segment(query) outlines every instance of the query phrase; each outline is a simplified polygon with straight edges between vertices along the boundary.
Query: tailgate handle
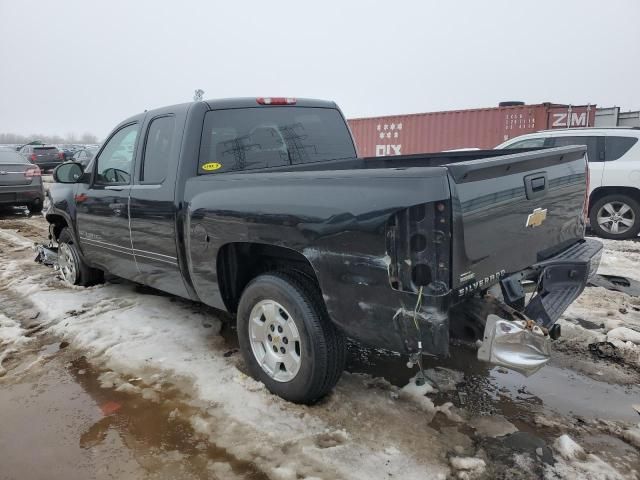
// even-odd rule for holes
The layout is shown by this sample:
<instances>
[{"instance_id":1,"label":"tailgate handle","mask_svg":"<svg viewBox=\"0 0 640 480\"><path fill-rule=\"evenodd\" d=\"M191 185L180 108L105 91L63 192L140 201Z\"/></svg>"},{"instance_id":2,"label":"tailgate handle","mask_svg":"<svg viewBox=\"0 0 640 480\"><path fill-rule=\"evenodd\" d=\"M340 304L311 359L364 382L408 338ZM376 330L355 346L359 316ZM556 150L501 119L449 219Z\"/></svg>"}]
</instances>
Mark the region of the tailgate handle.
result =
<instances>
[{"instance_id":1,"label":"tailgate handle","mask_svg":"<svg viewBox=\"0 0 640 480\"><path fill-rule=\"evenodd\" d=\"M548 182L547 181L547 176L546 172L542 172L525 176L524 178L525 188L527 199L531 200L542 197L546 195Z\"/></svg>"},{"instance_id":2,"label":"tailgate handle","mask_svg":"<svg viewBox=\"0 0 640 480\"><path fill-rule=\"evenodd\" d=\"M546 185L546 182L544 177L538 177L533 179L532 178L531 184L533 193L534 192L544 190Z\"/></svg>"}]
</instances>

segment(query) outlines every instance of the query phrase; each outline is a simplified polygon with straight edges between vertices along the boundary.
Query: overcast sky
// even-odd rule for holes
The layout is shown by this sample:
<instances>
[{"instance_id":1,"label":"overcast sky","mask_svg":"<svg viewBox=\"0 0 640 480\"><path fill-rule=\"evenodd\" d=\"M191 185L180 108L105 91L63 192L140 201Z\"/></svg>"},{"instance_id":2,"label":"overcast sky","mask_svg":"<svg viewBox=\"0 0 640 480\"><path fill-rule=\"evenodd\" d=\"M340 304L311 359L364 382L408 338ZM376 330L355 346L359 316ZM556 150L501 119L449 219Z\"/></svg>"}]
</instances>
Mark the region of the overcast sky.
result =
<instances>
[{"instance_id":1,"label":"overcast sky","mask_svg":"<svg viewBox=\"0 0 640 480\"><path fill-rule=\"evenodd\" d=\"M102 138L122 119L146 109L192 100L194 89L203 88L206 98L273 95L335 99L349 117L495 106L500 100L546 101L640 109L640 0L586 0L350 1L346 0L296 1L115 1L61 1L0 0L0 132L59 134L92 132Z\"/></svg>"}]
</instances>

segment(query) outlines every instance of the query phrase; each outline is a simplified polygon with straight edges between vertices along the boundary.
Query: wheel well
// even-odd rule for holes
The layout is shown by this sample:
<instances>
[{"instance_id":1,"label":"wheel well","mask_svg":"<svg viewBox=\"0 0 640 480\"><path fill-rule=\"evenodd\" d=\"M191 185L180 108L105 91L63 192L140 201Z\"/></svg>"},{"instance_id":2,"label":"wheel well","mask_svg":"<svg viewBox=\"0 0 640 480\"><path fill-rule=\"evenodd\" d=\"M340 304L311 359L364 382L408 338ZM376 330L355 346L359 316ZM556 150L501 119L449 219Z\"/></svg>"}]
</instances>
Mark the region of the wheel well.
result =
<instances>
[{"instance_id":1,"label":"wheel well","mask_svg":"<svg viewBox=\"0 0 640 480\"><path fill-rule=\"evenodd\" d=\"M51 214L46 216L46 220L47 220L49 224L53 225L53 234L55 239L57 240L61 232L64 228L68 227L66 220L60 215Z\"/></svg>"},{"instance_id":2,"label":"wheel well","mask_svg":"<svg viewBox=\"0 0 640 480\"><path fill-rule=\"evenodd\" d=\"M243 242L234 242L222 246L218 253L217 264L218 282L223 299L229 312L235 313L242 293L248 283L257 276L268 271L281 270L294 270L305 274L320 291L319 284L314 269L305 256L295 250L278 246L263 244Z\"/></svg>"},{"instance_id":3,"label":"wheel well","mask_svg":"<svg viewBox=\"0 0 640 480\"><path fill-rule=\"evenodd\" d=\"M615 187L601 187L594 190L591 194L589 200L589 214L593 205L599 200L605 196L612 194L621 194L629 196L635 200L640 203L640 190L636 188L632 187Z\"/></svg>"}]
</instances>

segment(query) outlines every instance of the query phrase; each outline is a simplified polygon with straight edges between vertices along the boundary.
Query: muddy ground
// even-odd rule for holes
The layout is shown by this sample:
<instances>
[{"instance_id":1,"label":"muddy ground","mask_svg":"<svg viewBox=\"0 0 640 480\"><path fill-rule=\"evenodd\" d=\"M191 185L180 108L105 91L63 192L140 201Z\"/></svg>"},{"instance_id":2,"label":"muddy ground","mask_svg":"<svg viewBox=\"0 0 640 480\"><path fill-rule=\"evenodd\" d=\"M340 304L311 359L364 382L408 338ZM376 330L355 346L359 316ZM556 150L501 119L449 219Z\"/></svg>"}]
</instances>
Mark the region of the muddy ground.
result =
<instances>
[{"instance_id":1,"label":"muddy ground","mask_svg":"<svg viewBox=\"0 0 640 480\"><path fill-rule=\"evenodd\" d=\"M561 321L568 336L557 343L551 363L532 378L476 362L472 348L453 345L450 359L425 359L433 387L415 388L411 381L417 372L406 367L407 358L350 344L347 372L331 396L312 408L286 404L244 375L232 323L220 312L116 279L90 289L67 288L51 269L32 263L31 242L45 240L47 232L45 221L20 209L0 211L0 400L0 479L78 478L158 479L173 478L220 479L447 478L640 478L640 416L633 406L640 403L640 359L635 343L616 340L615 356L595 356L587 347L594 340L607 340L615 327L636 329L640 304L634 296L590 286ZM640 243L607 241L603 269L640 277Z\"/></svg>"}]
</instances>

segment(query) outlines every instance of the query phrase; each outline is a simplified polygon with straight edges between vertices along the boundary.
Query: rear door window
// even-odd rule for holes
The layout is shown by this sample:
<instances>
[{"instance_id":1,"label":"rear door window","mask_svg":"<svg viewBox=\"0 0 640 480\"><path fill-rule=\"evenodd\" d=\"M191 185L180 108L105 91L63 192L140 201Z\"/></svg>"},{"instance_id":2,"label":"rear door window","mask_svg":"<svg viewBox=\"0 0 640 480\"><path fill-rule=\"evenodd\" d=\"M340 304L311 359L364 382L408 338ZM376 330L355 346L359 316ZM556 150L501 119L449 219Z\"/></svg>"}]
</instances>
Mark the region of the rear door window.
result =
<instances>
[{"instance_id":1,"label":"rear door window","mask_svg":"<svg viewBox=\"0 0 640 480\"><path fill-rule=\"evenodd\" d=\"M560 136L551 138L551 146L557 147L575 145L585 145L587 148L588 162L599 162L604 161L602 142L603 137L591 136Z\"/></svg>"},{"instance_id":2,"label":"rear door window","mask_svg":"<svg viewBox=\"0 0 640 480\"><path fill-rule=\"evenodd\" d=\"M147 134L143 160L140 175L140 183L149 184L161 184L166 178L173 143L175 127L175 116L165 116L153 119L149 126Z\"/></svg>"},{"instance_id":3,"label":"rear door window","mask_svg":"<svg viewBox=\"0 0 640 480\"><path fill-rule=\"evenodd\" d=\"M627 153L629 149L637 143L638 138L633 137L611 136L607 136L605 139L605 157L606 161L613 161L618 159Z\"/></svg>"},{"instance_id":4,"label":"rear door window","mask_svg":"<svg viewBox=\"0 0 640 480\"><path fill-rule=\"evenodd\" d=\"M286 107L251 108L208 111L205 117L199 164L199 173L204 174L257 169L356 157L356 152L345 122L339 112L334 109L311 107Z\"/></svg>"}]
</instances>

